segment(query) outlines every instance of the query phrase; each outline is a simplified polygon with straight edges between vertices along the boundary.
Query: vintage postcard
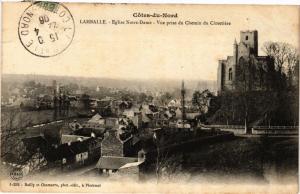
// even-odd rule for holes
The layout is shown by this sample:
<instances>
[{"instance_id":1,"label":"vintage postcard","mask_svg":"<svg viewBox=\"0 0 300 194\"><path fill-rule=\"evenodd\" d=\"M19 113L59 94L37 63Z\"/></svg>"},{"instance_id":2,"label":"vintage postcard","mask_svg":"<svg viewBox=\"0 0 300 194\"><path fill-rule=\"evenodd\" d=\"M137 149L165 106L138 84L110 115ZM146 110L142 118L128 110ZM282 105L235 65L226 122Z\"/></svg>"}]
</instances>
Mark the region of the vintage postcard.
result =
<instances>
[{"instance_id":1,"label":"vintage postcard","mask_svg":"<svg viewBox=\"0 0 300 194\"><path fill-rule=\"evenodd\" d=\"M298 173L299 83L299 6L271 5L218 5L174 4L119 4L48 2L2 2L1 83L1 159L0 188L2 192L65 192L136 193L298 193Z\"/></svg>"}]
</instances>

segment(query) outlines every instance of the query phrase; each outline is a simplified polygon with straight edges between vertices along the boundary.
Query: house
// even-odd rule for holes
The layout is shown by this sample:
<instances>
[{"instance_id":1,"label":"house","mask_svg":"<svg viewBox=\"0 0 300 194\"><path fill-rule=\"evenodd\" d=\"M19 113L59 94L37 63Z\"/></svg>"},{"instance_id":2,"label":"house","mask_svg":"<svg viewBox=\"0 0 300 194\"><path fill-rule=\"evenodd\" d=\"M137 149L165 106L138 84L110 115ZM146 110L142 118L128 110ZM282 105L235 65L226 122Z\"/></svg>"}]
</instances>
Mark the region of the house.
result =
<instances>
[{"instance_id":1,"label":"house","mask_svg":"<svg viewBox=\"0 0 300 194\"><path fill-rule=\"evenodd\" d=\"M182 119L182 110L179 108L178 107L175 111L175 118L178 119Z\"/></svg>"},{"instance_id":2,"label":"house","mask_svg":"<svg viewBox=\"0 0 300 194\"><path fill-rule=\"evenodd\" d=\"M118 171L118 174L122 173L134 175L139 175L139 167L144 161L144 157L143 152L138 152L138 158L133 157L135 148L139 147L140 139L131 135L128 135L123 137L119 134L118 130L112 129L107 132L101 144L101 157L98 162L96 166L100 173L109 175Z\"/></svg>"},{"instance_id":3,"label":"house","mask_svg":"<svg viewBox=\"0 0 300 194\"><path fill-rule=\"evenodd\" d=\"M130 133L130 135L123 134L121 135L116 129L112 129L107 131L101 144L101 156L117 156L121 157L128 156L132 154L132 143L133 137Z\"/></svg>"},{"instance_id":4,"label":"house","mask_svg":"<svg viewBox=\"0 0 300 194\"><path fill-rule=\"evenodd\" d=\"M181 106L181 101L176 99L174 99L170 101L167 106L170 107L174 107L172 108L179 107Z\"/></svg>"},{"instance_id":5,"label":"house","mask_svg":"<svg viewBox=\"0 0 300 194\"><path fill-rule=\"evenodd\" d=\"M145 128L152 128L156 126L156 120L159 119L159 112L157 107L153 105L142 105L140 108L141 113L142 117L142 126Z\"/></svg>"},{"instance_id":6,"label":"house","mask_svg":"<svg viewBox=\"0 0 300 194\"><path fill-rule=\"evenodd\" d=\"M96 167L100 173L109 176L123 176L127 178L132 178L136 180L139 180L143 165L145 161L146 155L145 153L142 149L138 154L137 158L133 157L129 157L111 156L104 156L100 158L96 166Z\"/></svg>"},{"instance_id":7,"label":"house","mask_svg":"<svg viewBox=\"0 0 300 194\"><path fill-rule=\"evenodd\" d=\"M53 136L49 139L49 135L44 136L40 136L27 138L23 139L23 141L26 147L31 153L36 153L38 149L39 153L42 153L48 165L60 166L65 169L76 167L98 160L101 154L101 143L102 139L100 138L79 136L77 135L61 135L61 137L57 137L57 135ZM59 139L53 142L53 138L57 138Z\"/></svg>"},{"instance_id":8,"label":"house","mask_svg":"<svg viewBox=\"0 0 300 194\"><path fill-rule=\"evenodd\" d=\"M142 127L142 112L138 109L140 108L135 107L132 107L132 108L124 110L122 114L124 116L132 120L135 127L138 129Z\"/></svg>"},{"instance_id":9,"label":"house","mask_svg":"<svg viewBox=\"0 0 300 194\"><path fill-rule=\"evenodd\" d=\"M61 164L63 168L71 168L80 166L94 161L99 159L101 152L101 140L100 138L88 137L73 135L63 135L62 137L61 144L57 146L48 148L45 154L46 158L48 161Z\"/></svg>"},{"instance_id":10,"label":"house","mask_svg":"<svg viewBox=\"0 0 300 194\"><path fill-rule=\"evenodd\" d=\"M140 113L139 113L135 114L135 115L132 119L134 126L138 129L142 127L142 114Z\"/></svg>"},{"instance_id":11,"label":"house","mask_svg":"<svg viewBox=\"0 0 300 194\"><path fill-rule=\"evenodd\" d=\"M132 108L124 110L122 114L122 115L127 117L128 118L133 118L135 115L140 113L140 112L139 108L135 107L132 107Z\"/></svg>"},{"instance_id":12,"label":"house","mask_svg":"<svg viewBox=\"0 0 300 194\"><path fill-rule=\"evenodd\" d=\"M97 114L95 114L92 118L82 125L83 128L104 128L105 123L105 119L104 118L103 119L101 115Z\"/></svg>"},{"instance_id":13,"label":"house","mask_svg":"<svg viewBox=\"0 0 300 194\"><path fill-rule=\"evenodd\" d=\"M108 128L114 128L118 126L119 124L119 119L117 118L111 117L107 117L109 118L105 118L105 127Z\"/></svg>"}]
</instances>

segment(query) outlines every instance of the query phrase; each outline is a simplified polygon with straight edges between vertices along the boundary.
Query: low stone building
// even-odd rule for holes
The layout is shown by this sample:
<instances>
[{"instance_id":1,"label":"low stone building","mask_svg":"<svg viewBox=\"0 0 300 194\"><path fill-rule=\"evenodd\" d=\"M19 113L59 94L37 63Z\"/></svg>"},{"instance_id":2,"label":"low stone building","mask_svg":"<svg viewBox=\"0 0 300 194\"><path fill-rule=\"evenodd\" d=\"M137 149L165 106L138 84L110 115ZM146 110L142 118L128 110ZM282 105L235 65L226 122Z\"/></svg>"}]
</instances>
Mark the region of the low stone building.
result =
<instances>
[{"instance_id":1,"label":"low stone building","mask_svg":"<svg viewBox=\"0 0 300 194\"><path fill-rule=\"evenodd\" d=\"M143 164L145 161L145 153L142 149L139 153L137 158L133 157L129 157L111 156L104 156L100 158L96 166L96 167L102 175L113 176L123 176L127 178L138 180L139 180L140 174L141 169Z\"/></svg>"},{"instance_id":2,"label":"low stone building","mask_svg":"<svg viewBox=\"0 0 300 194\"><path fill-rule=\"evenodd\" d=\"M47 162L47 165L56 166L60 166L64 169L72 168L95 162L100 158L101 152L100 148L102 139L101 138L80 136L76 135L68 135L62 134L64 135L51 137L45 136L39 135L39 136L27 138L23 139L27 149L34 153L38 150L42 153L44 157ZM57 137L58 141L52 141Z\"/></svg>"}]
</instances>

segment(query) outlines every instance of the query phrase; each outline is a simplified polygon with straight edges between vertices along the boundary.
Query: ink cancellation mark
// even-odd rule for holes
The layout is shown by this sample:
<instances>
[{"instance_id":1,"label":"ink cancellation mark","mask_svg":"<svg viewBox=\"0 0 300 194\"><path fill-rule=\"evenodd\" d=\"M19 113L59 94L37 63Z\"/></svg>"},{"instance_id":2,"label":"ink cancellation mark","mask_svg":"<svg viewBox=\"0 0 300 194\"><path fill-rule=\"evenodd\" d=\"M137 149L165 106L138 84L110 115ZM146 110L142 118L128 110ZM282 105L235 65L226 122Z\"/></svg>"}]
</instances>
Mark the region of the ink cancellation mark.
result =
<instances>
[{"instance_id":1,"label":"ink cancellation mark","mask_svg":"<svg viewBox=\"0 0 300 194\"><path fill-rule=\"evenodd\" d=\"M65 6L60 3L52 2L36 2L28 7L23 13L20 19L18 27L18 32L19 38L24 48L32 54L41 57L48 57L55 56L61 53L67 49L71 43L73 39L75 31L74 19L71 13Z\"/></svg>"}]
</instances>

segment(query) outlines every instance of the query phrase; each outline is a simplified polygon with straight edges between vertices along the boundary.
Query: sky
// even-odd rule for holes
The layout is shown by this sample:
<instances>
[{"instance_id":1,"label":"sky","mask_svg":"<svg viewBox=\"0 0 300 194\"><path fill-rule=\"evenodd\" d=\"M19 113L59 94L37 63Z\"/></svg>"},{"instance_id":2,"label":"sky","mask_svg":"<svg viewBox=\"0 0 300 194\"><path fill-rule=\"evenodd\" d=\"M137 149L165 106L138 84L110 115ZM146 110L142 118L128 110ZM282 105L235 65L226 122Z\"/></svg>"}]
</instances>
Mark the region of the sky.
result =
<instances>
[{"instance_id":1,"label":"sky","mask_svg":"<svg viewBox=\"0 0 300 194\"><path fill-rule=\"evenodd\" d=\"M3 7L2 62L2 73L9 74L35 74L69 76L116 78L127 79L174 79L217 80L218 60L233 54L233 44L235 37L239 43L240 31L251 30L258 30L259 54L264 55L261 50L262 44L266 41L276 41L287 42L297 47L299 43L299 7L295 6L213 5L134 5L88 4L64 3L73 16L75 24L75 34L70 46L63 52L55 56L46 58L36 56L25 50L18 37L18 24L21 14L30 5L27 3L4 3ZM88 19L123 20L141 20L132 16L134 12L149 13L177 13L179 18L171 19L158 19L164 21L228 21L231 25L216 26L212 25L179 25L171 26L152 24L154 25L121 25L81 24L80 20ZM157 18L141 18L156 23Z\"/></svg>"}]
</instances>

